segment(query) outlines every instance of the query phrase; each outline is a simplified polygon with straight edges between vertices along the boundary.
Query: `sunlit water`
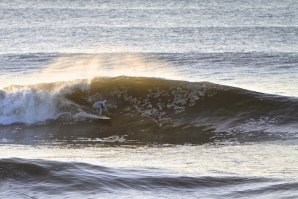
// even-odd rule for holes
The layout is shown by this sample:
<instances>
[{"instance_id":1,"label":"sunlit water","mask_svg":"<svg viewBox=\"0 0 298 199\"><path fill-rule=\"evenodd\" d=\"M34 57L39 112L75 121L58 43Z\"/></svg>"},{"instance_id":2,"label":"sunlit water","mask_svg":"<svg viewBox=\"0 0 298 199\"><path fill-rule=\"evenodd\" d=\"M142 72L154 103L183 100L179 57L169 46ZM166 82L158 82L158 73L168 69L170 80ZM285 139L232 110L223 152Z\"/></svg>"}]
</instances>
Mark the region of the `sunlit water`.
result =
<instances>
[{"instance_id":1,"label":"sunlit water","mask_svg":"<svg viewBox=\"0 0 298 199\"><path fill-rule=\"evenodd\" d=\"M2 0L0 4L0 89L0 120L0 198L197 198L298 198L297 104L298 88L298 2L293 0L279 1L221 1L202 0L178 1L172 0L92 1ZM271 94L285 96L281 98L239 90L227 92L228 97L212 98L208 108L199 106L197 118L196 112L181 126L181 131L193 124L197 132L182 136L177 132L172 133L192 143L206 143L202 145L189 144L173 139L179 145L169 144L150 131L146 137L156 136L151 143L124 143L126 134L133 135L137 132L109 131L109 127L92 123L75 126L66 126L62 123L47 124L46 120L55 116L57 95L72 91L73 81L77 79L85 79L79 88L83 90L88 88L92 78L100 77L143 76L197 82L206 81ZM40 92L39 87L5 88L11 85L23 85L67 81L58 87ZM214 122L223 126L220 139L213 139L211 134ZM89 93L91 101L75 104L80 108L100 97L100 92ZM207 139L203 141L190 139L201 132ZM154 127L156 120L149 117L150 123L142 132ZM175 101L185 100L177 90ZM111 109L115 121L118 114ZM15 122L27 123L9 126ZM100 133L103 128L107 135Z\"/></svg>"}]
</instances>

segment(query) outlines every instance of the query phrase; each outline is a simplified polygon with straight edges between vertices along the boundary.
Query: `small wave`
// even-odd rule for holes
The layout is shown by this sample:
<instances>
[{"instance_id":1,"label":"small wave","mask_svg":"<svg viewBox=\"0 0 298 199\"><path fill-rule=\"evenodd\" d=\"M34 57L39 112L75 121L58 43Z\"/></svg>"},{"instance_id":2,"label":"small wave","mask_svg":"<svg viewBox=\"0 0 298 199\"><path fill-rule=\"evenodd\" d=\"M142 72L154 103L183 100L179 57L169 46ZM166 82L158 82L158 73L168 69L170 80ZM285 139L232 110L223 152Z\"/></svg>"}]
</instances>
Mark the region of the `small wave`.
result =
<instances>
[{"instance_id":1,"label":"small wave","mask_svg":"<svg viewBox=\"0 0 298 199\"><path fill-rule=\"evenodd\" d=\"M59 82L48 84L40 84L29 86L12 86L2 91L0 102L0 124L9 125L18 123L31 124L37 124L42 123L50 128L56 125L70 125L74 128L70 130L75 132L79 121L94 121L96 112L91 108L95 101L107 99L109 112L105 113L112 118L111 123L98 129L98 125L96 121L86 130L94 131L103 133L108 132L122 135L127 134L130 140L157 141L175 143L189 142L194 143L203 143L218 139L235 138L239 141L249 141L283 139L289 137L297 137L298 100L294 98L264 94L236 88L204 82L190 82L152 78L134 77L119 77L115 78L96 78L91 81L85 80L66 82Z\"/></svg>"},{"instance_id":2,"label":"small wave","mask_svg":"<svg viewBox=\"0 0 298 199\"><path fill-rule=\"evenodd\" d=\"M58 162L42 160L10 159L2 159L0 162L0 172L1 184L7 188L0 193L0 196L12 196L22 193L29 194L28 196L40 195L44 197L48 195L52 196L65 195L72 193L80 194L118 193L123 190L148 191L166 190L177 191L184 191L191 190L196 191L207 188L212 189L227 187L232 187L261 186L268 184L276 183L278 180L263 178L251 177L215 176L200 176L196 177L182 176L164 171L149 169L125 169L105 167L76 162Z\"/></svg>"}]
</instances>

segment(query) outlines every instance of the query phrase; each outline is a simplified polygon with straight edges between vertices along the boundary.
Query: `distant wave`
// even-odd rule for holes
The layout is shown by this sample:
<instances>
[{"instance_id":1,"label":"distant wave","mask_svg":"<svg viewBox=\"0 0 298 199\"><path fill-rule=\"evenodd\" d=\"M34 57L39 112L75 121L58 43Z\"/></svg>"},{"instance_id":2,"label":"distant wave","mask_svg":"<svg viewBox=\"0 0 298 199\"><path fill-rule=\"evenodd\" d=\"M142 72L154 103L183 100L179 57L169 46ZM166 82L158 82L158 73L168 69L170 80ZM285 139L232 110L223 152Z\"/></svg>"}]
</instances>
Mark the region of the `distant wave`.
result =
<instances>
[{"instance_id":1,"label":"distant wave","mask_svg":"<svg viewBox=\"0 0 298 199\"><path fill-rule=\"evenodd\" d=\"M223 139L236 138L240 141L252 141L278 139L284 139L290 136L297 137L298 99L280 96L264 94L227 86L213 84L208 82L192 82L140 77L117 77L115 78L96 78L91 81L82 80L25 86L11 86L1 91L0 100L0 123L3 128L8 125L24 124L39 125L50 127L57 126L72 126L74 132L76 126L94 119L85 115L97 113L91 108L95 101L104 99L108 100L109 111L107 115L112 118L111 123L98 129L98 122L93 122L89 130L104 133L110 132L109 135L128 135L129 139L144 141L157 141L175 143L202 143L217 139Z\"/></svg>"}]
</instances>

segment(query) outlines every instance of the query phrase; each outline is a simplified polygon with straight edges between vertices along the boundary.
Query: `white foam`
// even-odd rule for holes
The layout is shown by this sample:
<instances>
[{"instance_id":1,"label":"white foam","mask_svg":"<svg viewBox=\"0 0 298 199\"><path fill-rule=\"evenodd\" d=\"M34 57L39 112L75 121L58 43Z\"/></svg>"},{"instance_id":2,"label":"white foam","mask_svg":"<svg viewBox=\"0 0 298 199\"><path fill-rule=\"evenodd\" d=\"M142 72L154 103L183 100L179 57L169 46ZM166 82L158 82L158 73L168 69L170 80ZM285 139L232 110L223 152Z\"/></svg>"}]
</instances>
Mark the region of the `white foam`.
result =
<instances>
[{"instance_id":1,"label":"white foam","mask_svg":"<svg viewBox=\"0 0 298 199\"><path fill-rule=\"evenodd\" d=\"M85 111L81 111L79 112L72 117L76 120L74 121L84 121L90 119L98 119L98 116L88 113L84 112Z\"/></svg>"},{"instance_id":2,"label":"white foam","mask_svg":"<svg viewBox=\"0 0 298 199\"><path fill-rule=\"evenodd\" d=\"M44 121L49 119L54 118L57 110L57 98L51 92L45 91L34 90L27 88L26 89L22 88L18 89L14 88L13 90L3 92L2 97L0 101L0 125L7 125L15 123L22 123L31 124Z\"/></svg>"},{"instance_id":3,"label":"white foam","mask_svg":"<svg viewBox=\"0 0 298 199\"><path fill-rule=\"evenodd\" d=\"M45 121L51 119L57 119L64 110L63 109L71 110L71 108L80 109L77 105L68 100L64 98L64 96L78 89L83 91L89 88L89 83L85 81L74 81L59 83L48 85L17 86L11 86L6 88L0 92L0 125L8 125L18 123L32 124Z\"/></svg>"}]
</instances>

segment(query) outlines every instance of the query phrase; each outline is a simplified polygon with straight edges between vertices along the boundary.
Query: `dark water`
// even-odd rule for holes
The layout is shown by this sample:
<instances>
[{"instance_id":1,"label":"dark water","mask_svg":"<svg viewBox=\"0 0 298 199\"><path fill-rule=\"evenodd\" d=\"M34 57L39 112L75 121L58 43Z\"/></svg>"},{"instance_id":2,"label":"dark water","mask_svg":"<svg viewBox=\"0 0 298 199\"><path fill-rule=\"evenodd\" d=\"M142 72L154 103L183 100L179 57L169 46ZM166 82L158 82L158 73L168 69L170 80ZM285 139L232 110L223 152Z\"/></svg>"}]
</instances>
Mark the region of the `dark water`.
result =
<instances>
[{"instance_id":1,"label":"dark water","mask_svg":"<svg viewBox=\"0 0 298 199\"><path fill-rule=\"evenodd\" d=\"M298 42L298 3L292 0L280 1L255 0L247 2L239 1L197 0L183 1L168 0L160 1L107 1L95 0L89 1L5 0L0 3L0 198L298 198L297 126L298 114ZM94 119L97 112L91 108L93 103L104 99L108 100L108 111L103 113L112 120L100 120Z\"/></svg>"}]
</instances>

